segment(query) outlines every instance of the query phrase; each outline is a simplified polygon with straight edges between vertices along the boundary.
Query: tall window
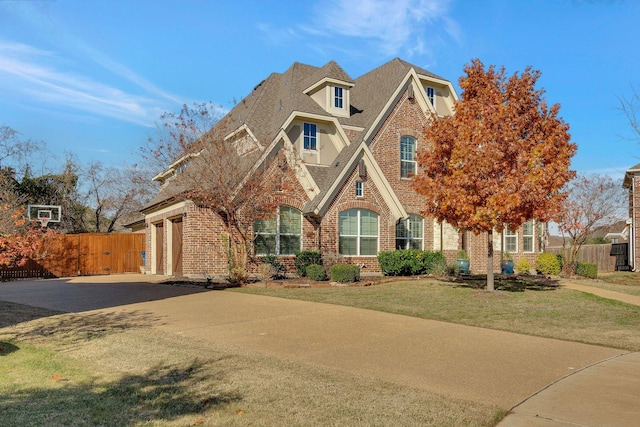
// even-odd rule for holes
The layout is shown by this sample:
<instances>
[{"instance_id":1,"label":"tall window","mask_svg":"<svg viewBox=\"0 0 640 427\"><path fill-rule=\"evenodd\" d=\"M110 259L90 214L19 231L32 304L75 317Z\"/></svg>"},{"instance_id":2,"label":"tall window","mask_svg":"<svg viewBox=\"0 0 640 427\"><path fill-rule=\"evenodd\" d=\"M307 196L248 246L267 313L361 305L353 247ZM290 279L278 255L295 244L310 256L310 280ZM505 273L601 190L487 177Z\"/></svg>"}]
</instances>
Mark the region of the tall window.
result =
<instances>
[{"instance_id":1,"label":"tall window","mask_svg":"<svg viewBox=\"0 0 640 427\"><path fill-rule=\"evenodd\" d=\"M401 139L400 151L401 163L401 178L407 178L416 173L417 162L415 161L416 147L416 139L410 136L403 136Z\"/></svg>"},{"instance_id":2,"label":"tall window","mask_svg":"<svg viewBox=\"0 0 640 427\"><path fill-rule=\"evenodd\" d=\"M343 88L341 87L334 87L334 107L340 109L344 108L343 107Z\"/></svg>"},{"instance_id":3,"label":"tall window","mask_svg":"<svg viewBox=\"0 0 640 427\"><path fill-rule=\"evenodd\" d=\"M427 87L426 90L428 99L432 105L433 106L435 107L436 98L435 89L432 87Z\"/></svg>"},{"instance_id":4,"label":"tall window","mask_svg":"<svg viewBox=\"0 0 640 427\"><path fill-rule=\"evenodd\" d=\"M304 150L317 150L317 125L310 123L304 123L303 146Z\"/></svg>"},{"instance_id":5,"label":"tall window","mask_svg":"<svg viewBox=\"0 0 640 427\"><path fill-rule=\"evenodd\" d=\"M339 218L339 253L343 255L359 255L363 256L376 255L378 250L378 215L374 212L362 209L351 209L340 213Z\"/></svg>"},{"instance_id":6,"label":"tall window","mask_svg":"<svg viewBox=\"0 0 640 427\"><path fill-rule=\"evenodd\" d=\"M301 250L302 218L302 212L290 206L279 206L272 218L266 219L256 219L254 222L254 231L255 235L254 248L256 255L293 255Z\"/></svg>"},{"instance_id":7,"label":"tall window","mask_svg":"<svg viewBox=\"0 0 640 427\"><path fill-rule=\"evenodd\" d=\"M423 250L423 219L420 215L410 214L408 218L397 223L396 228L396 249L414 249Z\"/></svg>"},{"instance_id":8,"label":"tall window","mask_svg":"<svg viewBox=\"0 0 640 427\"><path fill-rule=\"evenodd\" d=\"M355 196L358 197L363 197L363 182L361 181L356 181L355 184Z\"/></svg>"},{"instance_id":9,"label":"tall window","mask_svg":"<svg viewBox=\"0 0 640 427\"><path fill-rule=\"evenodd\" d=\"M504 237L504 247L506 252L515 253L517 252L517 232L513 232L507 229L505 229L503 233Z\"/></svg>"},{"instance_id":10,"label":"tall window","mask_svg":"<svg viewBox=\"0 0 640 427\"><path fill-rule=\"evenodd\" d=\"M523 223L523 252L534 252L534 224L532 220Z\"/></svg>"}]
</instances>

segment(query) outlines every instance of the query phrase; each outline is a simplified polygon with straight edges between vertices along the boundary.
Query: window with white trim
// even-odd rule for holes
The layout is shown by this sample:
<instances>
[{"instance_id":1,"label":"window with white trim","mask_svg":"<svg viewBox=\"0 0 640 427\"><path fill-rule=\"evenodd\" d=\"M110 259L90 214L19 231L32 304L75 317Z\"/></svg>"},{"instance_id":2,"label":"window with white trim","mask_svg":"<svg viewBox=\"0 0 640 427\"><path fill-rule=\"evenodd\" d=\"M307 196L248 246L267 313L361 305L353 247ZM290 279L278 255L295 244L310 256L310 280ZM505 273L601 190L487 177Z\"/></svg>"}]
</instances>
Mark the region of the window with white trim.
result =
<instances>
[{"instance_id":1,"label":"window with white trim","mask_svg":"<svg viewBox=\"0 0 640 427\"><path fill-rule=\"evenodd\" d=\"M343 92L343 88L341 87L335 86L334 89L334 108L341 109L343 109L344 101Z\"/></svg>"},{"instance_id":2,"label":"window with white trim","mask_svg":"<svg viewBox=\"0 0 640 427\"><path fill-rule=\"evenodd\" d=\"M408 218L399 221L396 225L396 249L414 249L423 250L423 219L421 216L414 214L409 214Z\"/></svg>"},{"instance_id":3,"label":"window with white trim","mask_svg":"<svg viewBox=\"0 0 640 427\"><path fill-rule=\"evenodd\" d=\"M358 197L363 197L363 182L361 181L356 181L355 184L355 196Z\"/></svg>"},{"instance_id":4,"label":"window with white trim","mask_svg":"<svg viewBox=\"0 0 640 427\"><path fill-rule=\"evenodd\" d=\"M363 209L353 209L344 211L339 214L339 252L342 255L359 256L373 256L377 255L378 249L378 215L371 211Z\"/></svg>"},{"instance_id":5,"label":"window with white trim","mask_svg":"<svg viewBox=\"0 0 640 427\"><path fill-rule=\"evenodd\" d=\"M317 150L317 125L312 123L304 123L303 146L303 150Z\"/></svg>"},{"instance_id":6,"label":"window with white trim","mask_svg":"<svg viewBox=\"0 0 640 427\"><path fill-rule=\"evenodd\" d=\"M412 175L415 175L417 167L417 162L415 161L416 149L416 139L410 136L402 136L401 139L400 149L401 171L401 178L408 178Z\"/></svg>"},{"instance_id":7,"label":"window with white trim","mask_svg":"<svg viewBox=\"0 0 640 427\"><path fill-rule=\"evenodd\" d=\"M302 212L292 207L283 205L278 207L276 211L272 217L267 219L256 219L254 222L254 231L255 235L254 246L255 255L294 255L301 250L302 220Z\"/></svg>"},{"instance_id":8,"label":"window with white trim","mask_svg":"<svg viewBox=\"0 0 640 427\"><path fill-rule=\"evenodd\" d=\"M534 252L534 223L531 219L523 224L523 237L522 235L523 243L523 252Z\"/></svg>"},{"instance_id":9,"label":"window with white trim","mask_svg":"<svg viewBox=\"0 0 640 427\"><path fill-rule=\"evenodd\" d=\"M505 229L503 233L504 239L504 248L506 252L513 253L517 253L518 249L517 238L517 232L512 231Z\"/></svg>"},{"instance_id":10,"label":"window with white trim","mask_svg":"<svg viewBox=\"0 0 640 427\"><path fill-rule=\"evenodd\" d=\"M426 87L427 97L433 107L435 108L436 96L435 88L431 87Z\"/></svg>"}]
</instances>

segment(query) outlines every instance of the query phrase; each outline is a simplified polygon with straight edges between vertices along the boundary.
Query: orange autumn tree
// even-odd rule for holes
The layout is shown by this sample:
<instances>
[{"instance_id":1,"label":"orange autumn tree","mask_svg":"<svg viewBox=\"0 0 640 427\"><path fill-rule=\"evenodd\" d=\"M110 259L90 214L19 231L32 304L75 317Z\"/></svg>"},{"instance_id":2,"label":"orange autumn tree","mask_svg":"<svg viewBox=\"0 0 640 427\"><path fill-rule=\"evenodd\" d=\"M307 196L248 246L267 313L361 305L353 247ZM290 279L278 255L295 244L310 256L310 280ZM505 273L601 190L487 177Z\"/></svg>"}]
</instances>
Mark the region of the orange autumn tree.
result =
<instances>
[{"instance_id":1,"label":"orange autumn tree","mask_svg":"<svg viewBox=\"0 0 640 427\"><path fill-rule=\"evenodd\" d=\"M25 216L24 207L17 207L13 206L9 203L0 204L0 223L2 226L0 230L0 267L6 267L21 266L25 265L29 258L35 254L42 244L44 239L49 233L34 224L28 224Z\"/></svg>"},{"instance_id":2,"label":"orange autumn tree","mask_svg":"<svg viewBox=\"0 0 640 427\"><path fill-rule=\"evenodd\" d=\"M476 59L464 67L466 75L460 78L461 98L455 105L455 115L443 118L433 114L425 133L428 149L417 153L416 159L420 168L412 183L415 190L426 198L423 213L477 234L487 233L487 290L494 290L493 263L493 231L501 232L506 228L513 231L528 220L548 221L557 211L566 196L560 189L576 174L569 170L570 160L576 151L576 145L570 142L569 127L558 115L560 108L559 103L548 107L544 97L544 90L534 88L541 72L528 67L523 73L507 76L504 67L497 70L493 65L486 69L480 60Z\"/></svg>"}]
</instances>

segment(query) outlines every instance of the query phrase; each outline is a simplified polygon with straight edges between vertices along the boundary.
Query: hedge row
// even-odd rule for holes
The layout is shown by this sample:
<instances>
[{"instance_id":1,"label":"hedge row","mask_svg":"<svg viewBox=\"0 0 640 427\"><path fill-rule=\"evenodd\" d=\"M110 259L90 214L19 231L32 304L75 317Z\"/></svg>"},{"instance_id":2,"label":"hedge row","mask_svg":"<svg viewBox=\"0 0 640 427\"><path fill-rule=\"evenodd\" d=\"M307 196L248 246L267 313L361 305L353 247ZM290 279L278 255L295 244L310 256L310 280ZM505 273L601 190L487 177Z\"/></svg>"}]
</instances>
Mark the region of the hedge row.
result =
<instances>
[{"instance_id":1,"label":"hedge row","mask_svg":"<svg viewBox=\"0 0 640 427\"><path fill-rule=\"evenodd\" d=\"M348 264L336 264L330 267L330 276L332 281L337 282L346 283L351 282L355 282L359 281L360 277L360 268L358 265Z\"/></svg>"},{"instance_id":2,"label":"hedge row","mask_svg":"<svg viewBox=\"0 0 640 427\"><path fill-rule=\"evenodd\" d=\"M425 251L411 249L407 250L398 250L378 253L378 260L382 273L387 276L405 276L425 274L431 273L434 266L446 262L444 255L440 252Z\"/></svg>"},{"instance_id":3,"label":"hedge row","mask_svg":"<svg viewBox=\"0 0 640 427\"><path fill-rule=\"evenodd\" d=\"M598 274L597 269L597 265L592 263L588 263L578 262L576 268L576 275L588 278L596 279Z\"/></svg>"}]
</instances>

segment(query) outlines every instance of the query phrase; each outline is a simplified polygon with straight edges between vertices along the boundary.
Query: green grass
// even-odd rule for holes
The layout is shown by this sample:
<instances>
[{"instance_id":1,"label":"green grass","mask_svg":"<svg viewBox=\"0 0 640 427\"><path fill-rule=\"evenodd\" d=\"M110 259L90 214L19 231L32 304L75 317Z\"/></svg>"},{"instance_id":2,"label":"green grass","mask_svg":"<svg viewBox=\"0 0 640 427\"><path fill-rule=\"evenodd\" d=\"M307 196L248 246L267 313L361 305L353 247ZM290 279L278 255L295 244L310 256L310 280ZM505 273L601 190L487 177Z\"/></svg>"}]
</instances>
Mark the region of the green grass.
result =
<instances>
[{"instance_id":1,"label":"green grass","mask_svg":"<svg viewBox=\"0 0 640 427\"><path fill-rule=\"evenodd\" d=\"M593 344L640 352L640 307L630 305L559 287L552 284L544 286L515 284L509 287L515 291L488 292L476 288L472 282L458 283L441 282L434 280L394 282L365 287L331 288L312 289L296 288L269 289L261 288L240 288L233 291L356 307L418 317L525 334Z\"/></svg>"},{"instance_id":2,"label":"green grass","mask_svg":"<svg viewBox=\"0 0 640 427\"><path fill-rule=\"evenodd\" d=\"M640 272L608 272L604 273L598 273L598 280L572 280L575 282L584 285L605 289L636 296L640 296Z\"/></svg>"}]
</instances>

